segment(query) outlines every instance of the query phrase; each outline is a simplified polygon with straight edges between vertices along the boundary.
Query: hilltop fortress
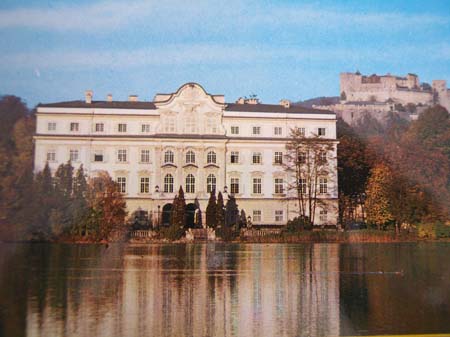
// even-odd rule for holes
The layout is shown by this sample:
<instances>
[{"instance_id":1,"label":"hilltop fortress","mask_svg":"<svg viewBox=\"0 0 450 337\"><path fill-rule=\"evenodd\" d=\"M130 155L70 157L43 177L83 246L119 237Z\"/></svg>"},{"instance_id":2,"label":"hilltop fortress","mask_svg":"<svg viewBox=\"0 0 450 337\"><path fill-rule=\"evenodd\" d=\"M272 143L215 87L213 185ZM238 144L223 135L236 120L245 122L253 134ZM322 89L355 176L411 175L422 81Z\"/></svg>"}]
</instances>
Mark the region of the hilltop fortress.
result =
<instances>
[{"instance_id":1,"label":"hilltop fortress","mask_svg":"<svg viewBox=\"0 0 450 337\"><path fill-rule=\"evenodd\" d=\"M369 76L362 75L358 72L354 73L340 73L340 103L332 105L313 106L317 108L333 110L349 124L356 124L362 118L367 115L374 117L380 122L384 122L386 118L391 112L395 112L404 118L415 119L424 110L428 107L437 104L441 105L450 111L450 91L447 87L445 80L433 80L432 85L425 83L420 83L418 75L408 73L405 77L401 77L389 74L385 75L378 75L374 74Z\"/></svg>"}]
</instances>

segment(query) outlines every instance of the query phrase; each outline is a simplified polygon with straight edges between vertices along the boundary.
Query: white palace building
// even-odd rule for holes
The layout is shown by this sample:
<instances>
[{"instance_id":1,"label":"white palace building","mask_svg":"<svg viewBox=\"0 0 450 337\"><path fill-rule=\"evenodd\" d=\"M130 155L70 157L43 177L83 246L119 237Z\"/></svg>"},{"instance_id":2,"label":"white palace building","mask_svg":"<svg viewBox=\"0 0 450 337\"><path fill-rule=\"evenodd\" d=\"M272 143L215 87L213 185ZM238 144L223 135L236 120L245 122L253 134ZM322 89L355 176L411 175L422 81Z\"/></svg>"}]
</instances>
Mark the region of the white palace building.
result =
<instances>
[{"instance_id":1,"label":"white palace building","mask_svg":"<svg viewBox=\"0 0 450 337\"><path fill-rule=\"evenodd\" d=\"M226 202L228 193L235 196L239 209L244 209L254 225L282 225L299 214L294 192L286 188L289 177L282 164L291 128L296 127L302 128L306 136L318 135L334 144L334 153L329 155L328 161L333 169L326 176L320 177L319 197L325 202L316 211L316 224L337 224L336 117L333 112L290 105L290 101L282 100L279 105L260 104L257 99L240 99L235 103L225 103L224 95L210 95L197 83L186 83L172 94L157 94L152 102L138 101L137 96L129 96L129 101L113 101L110 94L105 101L92 101L92 91L87 91L84 100L45 104L40 104L37 109L37 127L35 139L35 170L40 172L48 161L53 173L60 164L71 160L73 166L77 167L82 163L88 175L92 176L101 171L107 171L118 184L125 196L129 213L138 209L147 211L158 221L168 221L165 216L180 186L184 188L187 205L192 207L195 197L199 202L201 210L205 212L210 190L222 191Z\"/></svg>"}]
</instances>

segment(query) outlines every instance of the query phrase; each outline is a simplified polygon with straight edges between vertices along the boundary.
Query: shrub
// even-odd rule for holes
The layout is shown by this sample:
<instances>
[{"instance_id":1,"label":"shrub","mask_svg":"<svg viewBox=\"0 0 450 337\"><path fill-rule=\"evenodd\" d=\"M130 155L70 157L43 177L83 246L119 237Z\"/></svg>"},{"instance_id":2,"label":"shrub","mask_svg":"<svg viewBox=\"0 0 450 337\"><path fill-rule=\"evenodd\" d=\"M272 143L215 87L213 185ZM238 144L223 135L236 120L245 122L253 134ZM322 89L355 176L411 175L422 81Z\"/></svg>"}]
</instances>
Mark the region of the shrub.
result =
<instances>
[{"instance_id":1,"label":"shrub","mask_svg":"<svg viewBox=\"0 0 450 337\"><path fill-rule=\"evenodd\" d=\"M238 234L238 233L234 228L234 227L223 226L216 228L216 236L220 238L224 241L231 241L237 238Z\"/></svg>"},{"instance_id":2,"label":"shrub","mask_svg":"<svg viewBox=\"0 0 450 337\"><path fill-rule=\"evenodd\" d=\"M295 232L305 230L312 230L312 225L308 217L306 217L300 216L288 221L286 227L287 231L291 232Z\"/></svg>"},{"instance_id":3,"label":"shrub","mask_svg":"<svg viewBox=\"0 0 450 337\"><path fill-rule=\"evenodd\" d=\"M420 224L419 226L418 224L417 233L418 237L422 239L426 238L431 239L435 239L436 237L436 231L435 224Z\"/></svg>"},{"instance_id":4,"label":"shrub","mask_svg":"<svg viewBox=\"0 0 450 337\"><path fill-rule=\"evenodd\" d=\"M171 241L179 240L183 235L185 231L182 227L173 224L167 227L162 227L160 230L160 237L164 239L167 239Z\"/></svg>"}]
</instances>

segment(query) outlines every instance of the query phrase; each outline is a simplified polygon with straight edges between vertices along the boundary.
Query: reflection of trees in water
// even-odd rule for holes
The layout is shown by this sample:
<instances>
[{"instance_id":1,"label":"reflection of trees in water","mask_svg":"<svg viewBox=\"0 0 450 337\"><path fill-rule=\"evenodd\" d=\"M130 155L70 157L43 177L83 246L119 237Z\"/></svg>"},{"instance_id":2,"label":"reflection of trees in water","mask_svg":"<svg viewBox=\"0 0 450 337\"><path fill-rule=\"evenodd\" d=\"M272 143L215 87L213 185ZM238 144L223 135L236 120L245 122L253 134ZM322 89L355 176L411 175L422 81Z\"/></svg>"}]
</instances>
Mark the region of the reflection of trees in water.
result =
<instances>
[{"instance_id":1,"label":"reflection of trees in water","mask_svg":"<svg viewBox=\"0 0 450 337\"><path fill-rule=\"evenodd\" d=\"M237 335L242 336L285 336L295 334L299 331L308 336L338 334L339 296L338 274L333 272L338 264L338 245L234 245L207 244L203 245L161 245L120 247L112 245L107 249L102 246L36 246L23 253L22 258L26 260L30 256L28 268L33 275L28 282L28 334L42 336L62 335L71 336L128 336L147 335L170 336L176 335L219 336ZM25 303L19 310L26 311Z\"/></svg>"}]
</instances>

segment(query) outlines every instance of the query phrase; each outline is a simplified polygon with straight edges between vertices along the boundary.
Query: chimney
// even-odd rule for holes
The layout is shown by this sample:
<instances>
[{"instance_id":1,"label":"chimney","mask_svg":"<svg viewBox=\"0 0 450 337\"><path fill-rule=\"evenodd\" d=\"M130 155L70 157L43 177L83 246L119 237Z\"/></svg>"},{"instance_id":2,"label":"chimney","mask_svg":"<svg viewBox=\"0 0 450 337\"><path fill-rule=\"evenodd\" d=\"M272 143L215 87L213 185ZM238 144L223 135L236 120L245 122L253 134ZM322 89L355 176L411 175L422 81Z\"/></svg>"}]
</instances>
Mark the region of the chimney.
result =
<instances>
[{"instance_id":1,"label":"chimney","mask_svg":"<svg viewBox=\"0 0 450 337\"><path fill-rule=\"evenodd\" d=\"M138 95L129 95L128 100L130 102L137 102L138 100Z\"/></svg>"},{"instance_id":2,"label":"chimney","mask_svg":"<svg viewBox=\"0 0 450 337\"><path fill-rule=\"evenodd\" d=\"M107 102L112 102L113 100L112 94L108 94L107 97Z\"/></svg>"},{"instance_id":3,"label":"chimney","mask_svg":"<svg viewBox=\"0 0 450 337\"><path fill-rule=\"evenodd\" d=\"M250 98L246 100L245 101L246 104L251 104L256 105L254 104L259 104L259 99L257 98L251 97L253 98Z\"/></svg>"},{"instance_id":4,"label":"chimney","mask_svg":"<svg viewBox=\"0 0 450 337\"><path fill-rule=\"evenodd\" d=\"M236 104L244 104L245 102L244 98L240 97L236 102Z\"/></svg>"},{"instance_id":5,"label":"chimney","mask_svg":"<svg viewBox=\"0 0 450 337\"><path fill-rule=\"evenodd\" d=\"M89 104L93 103L92 102L93 92L92 90L86 90L85 93L85 102Z\"/></svg>"},{"instance_id":6,"label":"chimney","mask_svg":"<svg viewBox=\"0 0 450 337\"><path fill-rule=\"evenodd\" d=\"M286 99L281 99L283 100L280 100L279 104L284 107L286 108L290 108L291 104L291 102L290 101Z\"/></svg>"}]
</instances>

